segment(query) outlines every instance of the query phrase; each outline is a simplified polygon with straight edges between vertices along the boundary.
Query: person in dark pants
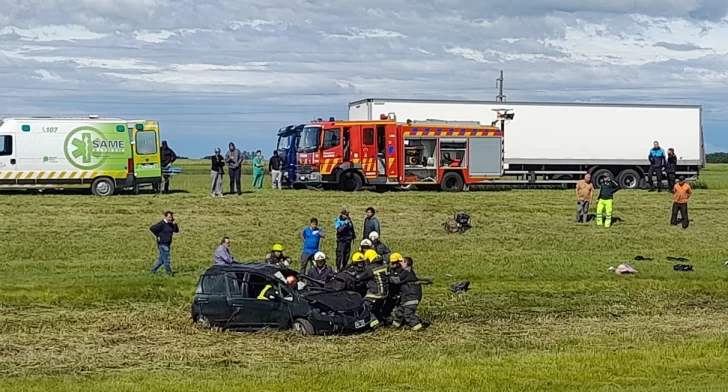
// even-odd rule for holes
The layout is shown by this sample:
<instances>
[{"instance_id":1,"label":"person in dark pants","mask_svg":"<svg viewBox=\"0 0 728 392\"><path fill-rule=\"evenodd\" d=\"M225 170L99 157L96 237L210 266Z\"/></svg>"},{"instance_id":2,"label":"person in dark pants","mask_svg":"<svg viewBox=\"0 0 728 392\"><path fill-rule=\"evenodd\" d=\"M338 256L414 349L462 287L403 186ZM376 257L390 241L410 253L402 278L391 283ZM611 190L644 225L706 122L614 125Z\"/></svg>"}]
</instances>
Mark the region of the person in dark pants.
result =
<instances>
[{"instance_id":1,"label":"person in dark pants","mask_svg":"<svg viewBox=\"0 0 728 392\"><path fill-rule=\"evenodd\" d=\"M397 276L397 283L400 287L399 292L400 298L399 303L394 312L394 318L392 324L393 327L398 328L405 324L414 331L418 331L423 329L423 325L416 313L418 307L422 299L422 289L414 270L412 269L413 261L411 257L403 257L397 253L393 253L390 259L399 259L399 266Z\"/></svg>"},{"instance_id":2,"label":"person in dark pants","mask_svg":"<svg viewBox=\"0 0 728 392\"><path fill-rule=\"evenodd\" d=\"M160 267L163 265L168 275L172 276L174 274L171 268L170 261L170 251L173 235L179 232L178 226L171 211L164 212L164 219L157 224L150 226L150 231L156 236L159 256L150 273L155 274Z\"/></svg>"},{"instance_id":3,"label":"person in dark pants","mask_svg":"<svg viewBox=\"0 0 728 392\"><path fill-rule=\"evenodd\" d=\"M342 210L335 223L337 241L336 250L336 268L338 272L345 268L349 260L351 253L352 242L354 241L355 236L355 232L353 224L350 219L350 215L348 211Z\"/></svg>"},{"instance_id":4,"label":"person in dark pants","mask_svg":"<svg viewBox=\"0 0 728 392\"><path fill-rule=\"evenodd\" d=\"M689 184L685 182L685 177L680 175L678 182L674 187L673 191L674 195L674 202L672 208L671 225L675 226L679 224L682 224L683 229L687 229L689 226L688 205L688 201L691 195L692 190ZM678 221L678 213L679 213L681 217Z\"/></svg>"},{"instance_id":5,"label":"person in dark pants","mask_svg":"<svg viewBox=\"0 0 728 392\"><path fill-rule=\"evenodd\" d=\"M677 158L673 148L668 148L667 160L665 166L665 171L667 176L668 188L669 192L674 192L675 181L676 177L677 165Z\"/></svg>"},{"instance_id":6,"label":"person in dark pants","mask_svg":"<svg viewBox=\"0 0 728 392\"><path fill-rule=\"evenodd\" d=\"M228 164L230 183L230 194L236 193L240 196L242 194L241 181L241 167L243 159L242 153L236 148L234 143L230 142L229 145L229 151L226 153L225 160Z\"/></svg>"},{"instance_id":7,"label":"person in dark pants","mask_svg":"<svg viewBox=\"0 0 728 392\"><path fill-rule=\"evenodd\" d=\"M303 244L303 248L301 256L301 266L300 273L305 274L308 262L312 260L315 254L319 252L320 240L325 237L324 232L318 226L318 218L310 218L310 225L303 230L302 234Z\"/></svg>"},{"instance_id":8,"label":"person in dark pants","mask_svg":"<svg viewBox=\"0 0 728 392\"><path fill-rule=\"evenodd\" d=\"M161 158L161 164L163 169L167 169L177 160L177 156L173 150L169 147L167 141L162 141L162 144L160 152ZM169 193L170 179L170 175L164 175L164 193Z\"/></svg>"},{"instance_id":9,"label":"person in dark pants","mask_svg":"<svg viewBox=\"0 0 728 392\"><path fill-rule=\"evenodd\" d=\"M380 224L377 217L375 216L376 212L373 207L368 207L366 210L366 216L364 222L363 235L362 239L369 239L369 234L374 231L381 234Z\"/></svg>"},{"instance_id":10,"label":"person in dark pants","mask_svg":"<svg viewBox=\"0 0 728 392\"><path fill-rule=\"evenodd\" d=\"M650 164L650 168L648 180L650 187L650 192L654 192L657 188L658 193L662 191L662 183L663 179L662 175L665 164L666 158L664 150L660 146L658 141L655 141L652 148L649 153L648 157ZM656 189L654 183L653 182L653 174L657 179Z\"/></svg>"},{"instance_id":11,"label":"person in dark pants","mask_svg":"<svg viewBox=\"0 0 728 392\"><path fill-rule=\"evenodd\" d=\"M389 294L389 287L388 266L384 264L383 259L374 250L370 249L365 253L365 257L369 262L363 273L357 276L357 281L366 285L365 304L372 315L372 319L369 325L372 329L378 327L384 320L382 313L383 305Z\"/></svg>"}]
</instances>

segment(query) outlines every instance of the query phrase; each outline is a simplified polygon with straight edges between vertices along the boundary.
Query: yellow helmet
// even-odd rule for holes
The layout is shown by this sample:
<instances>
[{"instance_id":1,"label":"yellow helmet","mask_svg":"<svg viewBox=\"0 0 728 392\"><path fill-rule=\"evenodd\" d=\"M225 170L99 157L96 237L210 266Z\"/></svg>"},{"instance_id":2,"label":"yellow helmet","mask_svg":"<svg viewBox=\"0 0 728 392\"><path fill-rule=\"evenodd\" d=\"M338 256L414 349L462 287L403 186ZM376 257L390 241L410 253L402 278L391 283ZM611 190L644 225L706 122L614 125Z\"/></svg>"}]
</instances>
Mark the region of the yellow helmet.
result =
<instances>
[{"instance_id":1,"label":"yellow helmet","mask_svg":"<svg viewBox=\"0 0 728 392\"><path fill-rule=\"evenodd\" d=\"M276 251L283 252L284 250L283 246L280 244L274 244L272 248L272 251Z\"/></svg>"},{"instance_id":2,"label":"yellow helmet","mask_svg":"<svg viewBox=\"0 0 728 392\"><path fill-rule=\"evenodd\" d=\"M373 249L369 249L364 253L364 257L370 262L374 261L375 259L379 258L379 257L378 253L374 250Z\"/></svg>"},{"instance_id":3,"label":"yellow helmet","mask_svg":"<svg viewBox=\"0 0 728 392\"><path fill-rule=\"evenodd\" d=\"M392 253L389 258L390 263L396 263L404 260L403 256L401 254L397 253Z\"/></svg>"},{"instance_id":4,"label":"yellow helmet","mask_svg":"<svg viewBox=\"0 0 728 392\"><path fill-rule=\"evenodd\" d=\"M364 254L360 252L355 252L352 256L352 263L356 263L365 261L366 259Z\"/></svg>"}]
</instances>

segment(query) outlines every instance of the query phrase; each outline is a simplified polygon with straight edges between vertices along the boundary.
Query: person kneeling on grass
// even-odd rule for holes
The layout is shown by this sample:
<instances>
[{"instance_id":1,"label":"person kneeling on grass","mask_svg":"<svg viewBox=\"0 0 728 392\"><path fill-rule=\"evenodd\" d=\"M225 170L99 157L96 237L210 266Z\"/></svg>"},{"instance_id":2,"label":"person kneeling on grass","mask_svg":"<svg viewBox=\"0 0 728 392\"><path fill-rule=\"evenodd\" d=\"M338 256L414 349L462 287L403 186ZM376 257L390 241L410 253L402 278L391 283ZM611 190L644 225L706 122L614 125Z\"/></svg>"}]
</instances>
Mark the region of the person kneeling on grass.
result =
<instances>
[{"instance_id":1,"label":"person kneeling on grass","mask_svg":"<svg viewBox=\"0 0 728 392\"><path fill-rule=\"evenodd\" d=\"M413 259L409 257L403 257L398 253L392 253L390 256L390 262L397 272L392 277L392 283L399 287L399 302L394 312L394 318L392 324L396 329L405 324L414 331L422 330L423 325L416 314L417 308L422 299L422 287L412 267L413 263Z\"/></svg>"},{"instance_id":2,"label":"person kneeling on grass","mask_svg":"<svg viewBox=\"0 0 728 392\"><path fill-rule=\"evenodd\" d=\"M597 225L607 227L611 226L613 207L613 195L620 189L617 183L613 181L609 175L603 175L599 182L600 187L599 190L598 202L596 212L596 219ZM603 211L607 215L603 217Z\"/></svg>"}]
</instances>

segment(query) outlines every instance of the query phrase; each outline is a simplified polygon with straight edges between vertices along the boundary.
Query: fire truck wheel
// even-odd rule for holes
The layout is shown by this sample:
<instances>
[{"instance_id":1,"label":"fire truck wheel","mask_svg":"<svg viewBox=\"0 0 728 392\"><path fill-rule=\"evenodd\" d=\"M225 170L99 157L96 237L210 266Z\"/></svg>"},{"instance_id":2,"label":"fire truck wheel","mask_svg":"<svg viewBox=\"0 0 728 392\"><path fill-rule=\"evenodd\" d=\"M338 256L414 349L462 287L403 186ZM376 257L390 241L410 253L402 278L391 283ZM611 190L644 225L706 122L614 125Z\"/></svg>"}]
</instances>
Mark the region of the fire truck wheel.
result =
<instances>
[{"instance_id":1,"label":"fire truck wheel","mask_svg":"<svg viewBox=\"0 0 728 392\"><path fill-rule=\"evenodd\" d=\"M443 176L441 184L441 190L449 192L458 192L463 190L464 184L463 179L459 173L453 172L448 172Z\"/></svg>"},{"instance_id":2,"label":"fire truck wheel","mask_svg":"<svg viewBox=\"0 0 728 392\"><path fill-rule=\"evenodd\" d=\"M340 189L347 192L353 192L360 191L363 186L363 180L361 176L357 172L353 171L349 171L342 174L340 178Z\"/></svg>"}]
</instances>

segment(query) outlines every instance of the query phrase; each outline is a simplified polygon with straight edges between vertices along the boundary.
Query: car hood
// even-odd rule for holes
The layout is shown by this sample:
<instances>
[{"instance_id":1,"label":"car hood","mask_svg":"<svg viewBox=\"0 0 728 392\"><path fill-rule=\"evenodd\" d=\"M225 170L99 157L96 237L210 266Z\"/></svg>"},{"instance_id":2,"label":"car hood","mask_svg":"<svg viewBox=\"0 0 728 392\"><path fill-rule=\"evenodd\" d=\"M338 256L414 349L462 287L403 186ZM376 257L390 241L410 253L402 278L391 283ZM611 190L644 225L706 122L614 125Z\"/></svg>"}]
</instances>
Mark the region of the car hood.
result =
<instances>
[{"instance_id":1,"label":"car hood","mask_svg":"<svg viewBox=\"0 0 728 392\"><path fill-rule=\"evenodd\" d=\"M331 310L340 311L347 311L357 309L363 306L363 299L360 294L353 292L320 292L316 293L311 293L305 296L305 297L312 306L322 306Z\"/></svg>"}]
</instances>

